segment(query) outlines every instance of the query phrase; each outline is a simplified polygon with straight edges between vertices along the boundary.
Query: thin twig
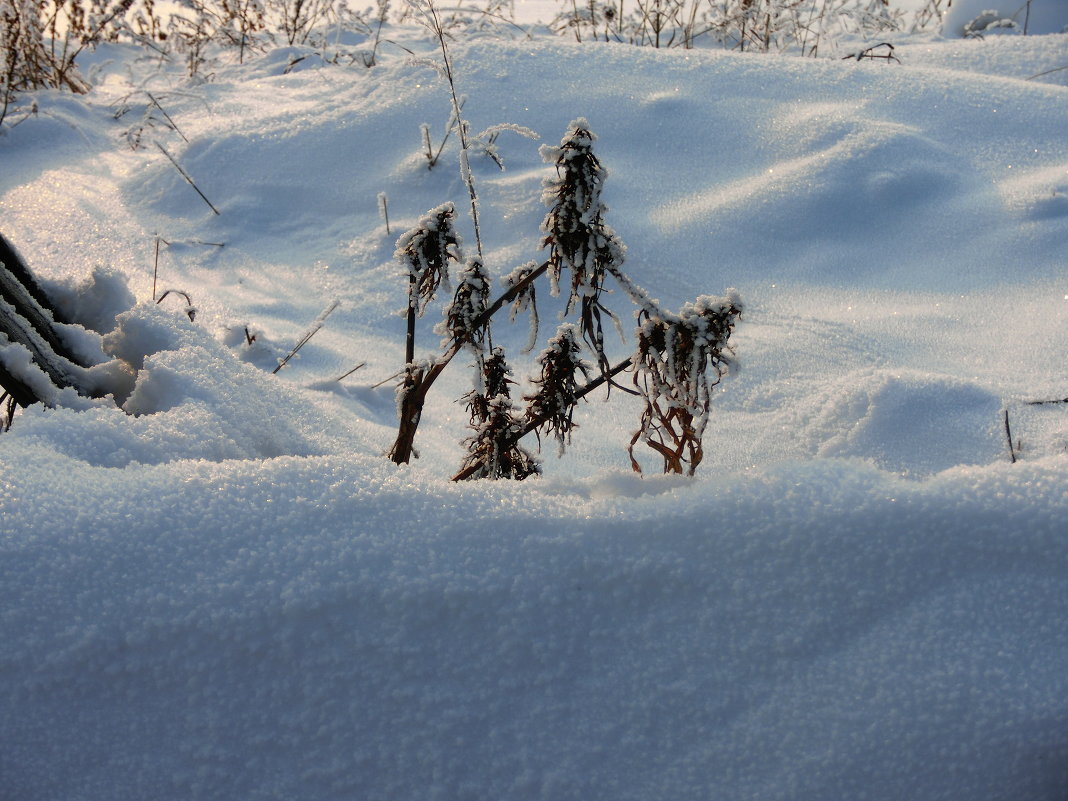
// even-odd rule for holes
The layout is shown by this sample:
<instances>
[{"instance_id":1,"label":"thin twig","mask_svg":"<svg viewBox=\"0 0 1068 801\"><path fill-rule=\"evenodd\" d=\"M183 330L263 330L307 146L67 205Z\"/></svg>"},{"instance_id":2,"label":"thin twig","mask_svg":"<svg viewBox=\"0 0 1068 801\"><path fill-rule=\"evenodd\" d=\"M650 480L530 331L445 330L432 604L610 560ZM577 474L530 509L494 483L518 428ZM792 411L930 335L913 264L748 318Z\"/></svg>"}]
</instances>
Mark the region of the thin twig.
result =
<instances>
[{"instance_id":1,"label":"thin twig","mask_svg":"<svg viewBox=\"0 0 1068 801\"><path fill-rule=\"evenodd\" d=\"M157 142L156 146L171 162L175 167L216 215L220 215L219 211L203 193L197 186L193 180L188 174L162 145Z\"/></svg>"},{"instance_id":2,"label":"thin twig","mask_svg":"<svg viewBox=\"0 0 1068 801\"><path fill-rule=\"evenodd\" d=\"M357 365L337 378L336 381L339 382L341 381L366 365L366 361Z\"/></svg>"},{"instance_id":3,"label":"thin twig","mask_svg":"<svg viewBox=\"0 0 1068 801\"><path fill-rule=\"evenodd\" d=\"M277 374L297 353L322 327L328 316L340 305L340 301L335 300L319 315L305 334L300 339L287 356L283 358L272 372L272 374Z\"/></svg>"},{"instance_id":4,"label":"thin twig","mask_svg":"<svg viewBox=\"0 0 1068 801\"><path fill-rule=\"evenodd\" d=\"M1045 400L1027 401L1028 405L1041 405L1064 404L1068 404L1068 397L1061 399L1049 400Z\"/></svg>"},{"instance_id":5,"label":"thin twig","mask_svg":"<svg viewBox=\"0 0 1068 801\"><path fill-rule=\"evenodd\" d=\"M187 144L189 141L170 116L163 108L159 102L151 93L146 90L146 94L152 102L163 115L172 128Z\"/></svg>"},{"instance_id":6,"label":"thin twig","mask_svg":"<svg viewBox=\"0 0 1068 801\"><path fill-rule=\"evenodd\" d=\"M155 241L155 247L154 264L153 277L152 298L155 302L157 291L158 264L159 260L159 249L161 238L156 234Z\"/></svg>"},{"instance_id":7,"label":"thin twig","mask_svg":"<svg viewBox=\"0 0 1068 801\"><path fill-rule=\"evenodd\" d=\"M376 389L382 386L388 382L392 380L400 377L406 370L404 369L398 371L379 382L371 386L370 389Z\"/></svg>"},{"instance_id":8,"label":"thin twig","mask_svg":"<svg viewBox=\"0 0 1068 801\"><path fill-rule=\"evenodd\" d=\"M1004 411L1004 426L1009 448L1011 461L1012 463L1016 463L1017 459L1014 448L1009 420L1009 413L1007 407Z\"/></svg>"},{"instance_id":9,"label":"thin twig","mask_svg":"<svg viewBox=\"0 0 1068 801\"><path fill-rule=\"evenodd\" d=\"M894 53L894 46L886 41L869 47L856 53L852 53L842 57L842 61L852 59L858 61L868 58L870 60L880 59L886 60L888 64L890 60L901 63ZM874 50L880 47L884 47L888 48L888 52L881 54L875 54Z\"/></svg>"},{"instance_id":10,"label":"thin twig","mask_svg":"<svg viewBox=\"0 0 1068 801\"><path fill-rule=\"evenodd\" d=\"M388 212L388 199L386 193L380 192L378 195L378 199L380 211L384 219L385 225L386 235L390 236L390 226Z\"/></svg>"},{"instance_id":11,"label":"thin twig","mask_svg":"<svg viewBox=\"0 0 1068 801\"><path fill-rule=\"evenodd\" d=\"M168 289L156 301L157 306L168 296L173 293L184 297L186 301L186 307L185 311L191 322L195 320L196 310L189 295L185 292L180 290Z\"/></svg>"},{"instance_id":12,"label":"thin twig","mask_svg":"<svg viewBox=\"0 0 1068 801\"><path fill-rule=\"evenodd\" d=\"M1025 79L1029 81L1047 75L1064 70L1068 70L1068 66L1063 66L1057 68L1051 69L1031 76Z\"/></svg>"}]
</instances>

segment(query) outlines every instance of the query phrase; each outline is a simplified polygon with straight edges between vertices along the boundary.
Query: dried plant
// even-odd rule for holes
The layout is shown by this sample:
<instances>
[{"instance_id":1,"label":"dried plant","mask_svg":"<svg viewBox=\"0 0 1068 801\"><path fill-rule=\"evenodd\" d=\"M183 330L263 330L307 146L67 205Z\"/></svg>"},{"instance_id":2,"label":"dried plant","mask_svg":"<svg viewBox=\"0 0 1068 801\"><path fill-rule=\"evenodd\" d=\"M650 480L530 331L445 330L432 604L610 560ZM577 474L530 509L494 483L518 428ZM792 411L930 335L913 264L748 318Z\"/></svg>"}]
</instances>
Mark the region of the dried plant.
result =
<instances>
[{"instance_id":1,"label":"dried plant","mask_svg":"<svg viewBox=\"0 0 1068 801\"><path fill-rule=\"evenodd\" d=\"M277 18L277 25L289 45L304 44L317 26L323 23L331 12L331 3L327 0L273 0L271 7Z\"/></svg>"},{"instance_id":2,"label":"dried plant","mask_svg":"<svg viewBox=\"0 0 1068 801\"><path fill-rule=\"evenodd\" d=\"M477 354L482 354L487 337L489 321L482 318L489 302L490 281L481 260L476 257L469 260L458 276L457 285L452 302L445 308L443 321L435 330L444 337L442 347L447 348L454 343L462 347L467 346Z\"/></svg>"},{"instance_id":3,"label":"dried plant","mask_svg":"<svg viewBox=\"0 0 1068 801\"><path fill-rule=\"evenodd\" d=\"M428 303L433 300L440 286L449 287L448 263L461 259L461 240L454 228L455 206L449 201L431 210L418 221L417 225L401 236L397 242L395 256L407 269L409 285L407 312L407 333L405 363L414 361L415 335L415 320L424 314Z\"/></svg>"},{"instance_id":4,"label":"dried plant","mask_svg":"<svg viewBox=\"0 0 1068 801\"><path fill-rule=\"evenodd\" d=\"M294 346L284 358L280 359L276 367L272 370L272 374L276 374L292 360L297 354L322 328L326 320L340 305L340 301L334 300L322 311L298 340Z\"/></svg>"},{"instance_id":5,"label":"dried plant","mask_svg":"<svg viewBox=\"0 0 1068 801\"><path fill-rule=\"evenodd\" d=\"M563 324L537 359L540 369L540 375L532 380L538 391L524 398L528 403L525 417L528 423L535 422L538 434L543 428L557 440L561 453L565 444L570 444L572 431L576 426L573 420L574 409L578 400L578 393L581 388L576 377L580 372L585 380L589 381L589 368L581 357L581 346L573 325Z\"/></svg>"},{"instance_id":6,"label":"dried plant","mask_svg":"<svg viewBox=\"0 0 1068 801\"><path fill-rule=\"evenodd\" d=\"M471 479L480 478L521 480L540 473L540 468L532 455L518 445L518 434L522 429L522 421L517 415L510 397L509 385L515 383L508 377L511 373L507 365L503 349L496 348L481 364L481 386L464 396L470 416L470 424L476 433L466 441L469 453L461 470L471 469L465 477Z\"/></svg>"},{"instance_id":7,"label":"dried plant","mask_svg":"<svg viewBox=\"0 0 1068 801\"><path fill-rule=\"evenodd\" d=\"M551 207L542 224L545 235L542 245L549 249L548 264L554 294L559 293L559 284L564 268L570 272L570 285L565 314L578 306L581 336L593 351L602 370L609 368L605 352L602 316L618 319L601 302L606 275L617 273L624 260L625 249L614 232L604 221L606 209L600 198L606 174L591 148L595 138L586 120L582 117L572 122L559 147L543 145L540 151L543 158L556 165L557 177L545 182L543 201Z\"/></svg>"},{"instance_id":8,"label":"dried plant","mask_svg":"<svg viewBox=\"0 0 1068 801\"><path fill-rule=\"evenodd\" d=\"M219 211L206 196L197 185L189 174L167 150L159 142L155 142L156 146L171 163L179 173L194 190L215 215L220 215Z\"/></svg>"},{"instance_id":9,"label":"dried plant","mask_svg":"<svg viewBox=\"0 0 1068 801\"><path fill-rule=\"evenodd\" d=\"M383 218L385 226L385 231L387 236L391 234L390 227L388 205L388 198L385 192L380 192L377 196L379 211Z\"/></svg>"},{"instance_id":10,"label":"dried plant","mask_svg":"<svg viewBox=\"0 0 1068 801\"><path fill-rule=\"evenodd\" d=\"M905 12L881 0L644 0L601 2L597 0L562 0L562 9L552 26L558 33L572 35L579 41L586 39L624 42L640 46L693 48L704 37L728 48L764 52L799 52L803 55L815 56L828 49L834 51L835 41L841 34L877 35L906 28ZM927 5L913 13L913 30L938 24L941 0L927 0Z\"/></svg>"},{"instance_id":11,"label":"dried plant","mask_svg":"<svg viewBox=\"0 0 1068 801\"><path fill-rule=\"evenodd\" d=\"M217 41L238 48L238 63L244 63L245 52L261 49L260 35L267 27L266 10L261 0L219 0L218 10L219 22L215 36Z\"/></svg>"},{"instance_id":12,"label":"dried plant","mask_svg":"<svg viewBox=\"0 0 1068 801\"><path fill-rule=\"evenodd\" d=\"M87 9L81 0L0 0L0 123L19 92L47 88L65 89L78 93L86 93L91 86L77 71L75 60L85 49L111 37L109 32L115 23L129 8L132 0L121 0L109 9L95 3Z\"/></svg>"},{"instance_id":13,"label":"dried plant","mask_svg":"<svg viewBox=\"0 0 1068 801\"><path fill-rule=\"evenodd\" d=\"M376 65L377 62L378 50L382 41L381 35L383 26L387 22L390 10L390 0L376 0L374 30L374 42L371 50L361 52L360 56L361 60L365 67L370 68ZM369 28L372 26L365 24ZM347 10L345 8L342 13Z\"/></svg>"},{"instance_id":14,"label":"dried plant","mask_svg":"<svg viewBox=\"0 0 1068 801\"><path fill-rule=\"evenodd\" d=\"M422 386L429 367L415 363L415 344L416 320L424 314L427 305L435 296L440 285L448 286L448 262L461 259L461 241L453 226L455 208L451 202L431 210L411 229L398 239L395 256L406 268L409 286L408 293L404 378L397 391L398 412L400 420L398 435L389 457L398 464L409 462L412 455L415 432L418 426L427 387Z\"/></svg>"},{"instance_id":15,"label":"dried plant","mask_svg":"<svg viewBox=\"0 0 1068 801\"><path fill-rule=\"evenodd\" d=\"M450 115L445 126L445 131L439 144L435 147L432 142L429 124L423 122L420 126L423 154L427 160L428 170L432 170L437 164L449 138L458 125L457 109L450 109ZM459 110L462 111L466 98L460 97L459 102Z\"/></svg>"},{"instance_id":16,"label":"dried plant","mask_svg":"<svg viewBox=\"0 0 1068 801\"><path fill-rule=\"evenodd\" d=\"M163 19L160 15L154 0L139 0L134 3L126 16L125 23L127 33L132 38L153 47L153 42L165 42L167 38L166 27Z\"/></svg>"},{"instance_id":17,"label":"dried plant","mask_svg":"<svg viewBox=\"0 0 1068 801\"><path fill-rule=\"evenodd\" d=\"M142 22L140 7L136 13L134 26L145 36L166 42L184 56L187 74L192 78L211 78L203 69L207 65L211 45L237 49L238 63L243 63L247 53L263 51L279 30L286 13L280 0L179 0L177 9L168 16L165 29L152 15ZM152 0L140 0L149 10L153 9Z\"/></svg>"},{"instance_id":18,"label":"dried plant","mask_svg":"<svg viewBox=\"0 0 1068 801\"><path fill-rule=\"evenodd\" d=\"M741 300L732 292L725 298L702 297L684 306L678 314L653 314L647 307L640 311L633 379L645 402L640 427L633 436L628 449L633 470L642 472L633 454L634 445L642 441L664 458L664 472L692 475L703 458L702 439L708 420L711 391L725 373L730 361L728 341L742 309Z\"/></svg>"},{"instance_id":19,"label":"dried plant","mask_svg":"<svg viewBox=\"0 0 1068 801\"><path fill-rule=\"evenodd\" d=\"M164 108L157 97L146 90L141 90L121 99L117 105L113 115L116 120L124 118L137 108L141 107L139 120L126 130L124 134L126 140L132 150L139 150L144 143L145 132L160 128L172 131L178 135L182 140L188 143L188 139L170 115ZM133 102L133 96L141 93L146 97L148 102L143 105Z\"/></svg>"},{"instance_id":20,"label":"dried plant","mask_svg":"<svg viewBox=\"0 0 1068 801\"><path fill-rule=\"evenodd\" d=\"M465 397L476 434L467 440L469 454L454 480L482 477L522 478L536 471L530 456L517 445L525 434L546 431L563 447L571 441L576 402L601 385L614 386L613 377L633 367L637 392L646 402L642 423L629 448L642 438L665 457L665 470L692 473L701 460L701 437L707 423L709 390L720 378L727 361L726 344L741 306L735 297L718 305L706 297L670 316L621 270L625 248L604 220L606 209L599 197L606 174L592 150L594 138L585 119L573 122L558 148L542 148L543 156L557 167L557 177L546 182L543 198L550 208L542 227L548 258L540 264L530 261L504 278L505 293L489 302L489 277L480 258L473 258L458 276L458 286L436 330L442 337L443 354L433 361L414 361L415 322L444 280L448 260L460 258L459 241L451 227L455 209L448 203L424 217L418 226L398 240L397 257L409 267L408 331L405 370L397 393L400 424L390 456L396 463L408 463L428 390L455 355L464 349L476 354L479 388ZM578 311L578 325L564 324L538 358L539 369L522 418L516 415L510 396L503 351L492 346L489 325L493 315L509 304L512 320L519 312L529 311L532 321L531 347L537 330L536 281L547 272L557 293L565 272L569 272L566 312ZM609 274L639 308L638 353L610 366L605 352L601 318L606 314L615 318L600 302ZM598 375L590 379L591 368L581 358L583 341L596 358Z\"/></svg>"},{"instance_id":21,"label":"dried plant","mask_svg":"<svg viewBox=\"0 0 1068 801\"><path fill-rule=\"evenodd\" d=\"M180 296L185 299L185 306L183 310L186 314L191 322L195 321L196 314L198 310L193 303L190 295L182 290L172 289L168 289L160 294L159 298L155 301L157 305L161 304L164 299L171 295Z\"/></svg>"},{"instance_id":22,"label":"dried plant","mask_svg":"<svg viewBox=\"0 0 1068 801\"><path fill-rule=\"evenodd\" d=\"M947 1L943 6L943 0L926 0L915 14L911 29L914 32L925 30L929 28L936 29L940 27L943 14L949 4Z\"/></svg>"},{"instance_id":23,"label":"dried plant","mask_svg":"<svg viewBox=\"0 0 1068 801\"><path fill-rule=\"evenodd\" d=\"M431 0L424 0L418 6L421 20L438 41L442 59L439 70L444 77L449 89L452 111L460 143L460 167L461 177L468 191L470 202L470 214L474 231L476 250L478 257L483 258L483 253L478 206L478 199L469 160L470 142L469 124L462 116L463 101L457 90L452 62L447 43L446 25L442 21L435 6Z\"/></svg>"}]
</instances>

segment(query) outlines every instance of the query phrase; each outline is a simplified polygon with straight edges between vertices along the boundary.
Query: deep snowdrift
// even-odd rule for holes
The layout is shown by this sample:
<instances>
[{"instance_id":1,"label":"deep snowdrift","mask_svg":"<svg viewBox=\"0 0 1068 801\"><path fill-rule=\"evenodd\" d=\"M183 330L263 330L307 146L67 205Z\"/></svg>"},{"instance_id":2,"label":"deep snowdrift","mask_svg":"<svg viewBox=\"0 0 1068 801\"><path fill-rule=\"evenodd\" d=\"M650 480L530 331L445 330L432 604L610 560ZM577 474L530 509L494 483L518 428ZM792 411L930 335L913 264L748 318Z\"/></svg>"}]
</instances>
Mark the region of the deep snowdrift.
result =
<instances>
[{"instance_id":1,"label":"deep snowdrift","mask_svg":"<svg viewBox=\"0 0 1068 801\"><path fill-rule=\"evenodd\" d=\"M432 172L419 152L421 122L440 137L449 109L435 72L395 55L373 70L317 65L305 52L277 51L195 86L170 73L151 75L122 47L98 51L89 100L42 92L38 113L0 136L0 200L5 232L108 352L138 370L122 397L25 410L0 440L0 674L0 787L14 799L792 798L1063 799L1068 776L1068 407L1024 403L1065 397L1068 295L1068 89L1028 78L1063 61L1064 36L901 44L902 66L583 45L542 38L458 41L453 54L474 131L502 121L528 126L552 144L580 114L599 133L610 221L629 248L627 272L668 307L735 285L748 305L735 341L742 370L717 388L705 462L694 481L628 473L625 447L639 410L622 392L583 405L574 447L560 460L547 446L542 479L451 485L467 417L454 400L471 385L465 364L452 364L424 417L415 465L399 469L385 459L396 416L389 377L402 361L403 278L391 257L396 236L432 205L465 198L452 149ZM538 255L542 164L536 144L503 132L498 143L507 171L476 158L488 264L497 276ZM125 146L149 102L131 83L144 81L190 141L157 124L136 152ZM159 287L189 291L200 312L191 324L178 303L151 304L155 236L161 236ZM269 371L334 298L342 304L300 355L275 376ZM525 377L523 321L494 329ZM215 216L150 140L172 152L222 214ZM1002 414L1009 411L1019 462L1010 464ZM419 345L424 357L437 343L430 312ZM390 235L378 211L378 193L389 196ZM629 320L624 294L612 306Z\"/></svg>"}]
</instances>

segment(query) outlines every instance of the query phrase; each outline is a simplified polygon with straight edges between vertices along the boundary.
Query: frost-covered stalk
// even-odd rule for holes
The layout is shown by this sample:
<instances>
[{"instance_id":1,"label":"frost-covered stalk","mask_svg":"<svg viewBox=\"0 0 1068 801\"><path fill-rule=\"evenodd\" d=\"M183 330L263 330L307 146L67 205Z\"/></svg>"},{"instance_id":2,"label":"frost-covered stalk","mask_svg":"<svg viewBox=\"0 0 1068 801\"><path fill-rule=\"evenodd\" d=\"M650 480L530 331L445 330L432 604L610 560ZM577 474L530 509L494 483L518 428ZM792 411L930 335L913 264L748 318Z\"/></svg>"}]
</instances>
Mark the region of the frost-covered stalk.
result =
<instances>
[{"instance_id":1,"label":"frost-covered stalk","mask_svg":"<svg viewBox=\"0 0 1068 801\"><path fill-rule=\"evenodd\" d=\"M468 123L462 116L462 102L457 93L452 65L446 42L446 36L435 7L430 0L425 0L426 11L425 15L430 29L438 39L442 55L443 69L448 85L460 143L460 166L461 176L468 190L470 201L470 212L475 236L477 256L483 257L478 207L478 199L470 167L469 158L470 145L469 138Z\"/></svg>"},{"instance_id":2,"label":"frost-covered stalk","mask_svg":"<svg viewBox=\"0 0 1068 801\"><path fill-rule=\"evenodd\" d=\"M542 224L543 246L549 248L549 268L554 294L559 292L559 283L563 269L570 270L570 289L565 314L577 306L580 312L580 329L582 337L595 353L602 373L609 366L604 351L602 315L614 316L600 301L606 274L618 272L624 260L625 248L603 218L607 210L600 198L606 173L591 148L595 138L584 118L572 122L559 147L541 146L542 158L557 165L557 177L545 181L543 200L550 208Z\"/></svg>"},{"instance_id":3,"label":"frost-covered stalk","mask_svg":"<svg viewBox=\"0 0 1068 801\"><path fill-rule=\"evenodd\" d=\"M398 435L389 457L397 464L409 462L413 451L414 436L418 426L425 396L421 383L429 369L424 365L415 365L415 337L416 319L422 315L440 286L448 286L448 261L460 259L461 240L452 225L456 213L452 203L445 203L427 213L416 226L398 238L395 256L407 269L409 282L405 352L405 376L397 391L399 423Z\"/></svg>"},{"instance_id":4,"label":"frost-covered stalk","mask_svg":"<svg viewBox=\"0 0 1068 801\"><path fill-rule=\"evenodd\" d=\"M616 376L632 366L632 357L628 357L610 368L608 371L596 376L574 392L574 398L576 402L609 382ZM544 425L547 418L539 416L537 417L528 417L521 427L516 428L502 444L514 444L528 434ZM466 480L481 474L482 466L477 459L469 458L462 469L452 477L453 481Z\"/></svg>"},{"instance_id":5,"label":"frost-covered stalk","mask_svg":"<svg viewBox=\"0 0 1068 801\"><path fill-rule=\"evenodd\" d=\"M444 320L435 330L443 336L442 348L448 349L454 343L461 347L469 347L477 353L482 353L488 332L489 320L482 320L488 304L490 285L490 280L484 268L481 260L476 257L469 260L458 276L457 287L452 301L444 310Z\"/></svg>"},{"instance_id":6,"label":"frost-covered stalk","mask_svg":"<svg viewBox=\"0 0 1068 801\"><path fill-rule=\"evenodd\" d=\"M469 453L460 472L466 472L465 478L515 479L520 480L539 473L540 469L533 456L516 444L524 424L517 416L510 397L509 384L513 383L508 377L510 373L502 348L496 348L482 363L481 386L464 396L470 416L471 426L476 433L466 441Z\"/></svg>"},{"instance_id":7,"label":"frost-covered stalk","mask_svg":"<svg viewBox=\"0 0 1068 801\"><path fill-rule=\"evenodd\" d=\"M414 359L415 335L415 322L417 317L421 317L440 286L449 287L448 261L460 259L461 239L454 229L455 207L450 201L431 210L419 220L415 227L400 236L396 244L395 257L406 266L409 282L405 363L411 363Z\"/></svg>"},{"instance_id":8,"label":"frost-covered stalk","mask_svg":"<svg viewBox=\"0 0 1068 801\"><path fill-rule=\"evenodd\" d=\"M544 428L555 437L562 453L564 445L570 443L571 431L576 427L573 421L574 408L577 403L577 393L580 388L576 380L578 372L588 381L588 368L580 356L581 348L574 326L566 324L558 329L557 335L550 340L546 349L539 355L537 360L541 368L540 375L531 382L538 388L535 393L524 398L527 402L526 421L537 423L538 429Z\"/></svg>"},{"instance_id":9,"label":"frost-covered stalk","mask_svg":"<svg viewBox=\"0 0 1068 801\"><path fill-rule=\"evenodd\" d=\"M639 430L633 435L628 449L633 470L642 472L632 452L637 441L643 441L664 459L664 472L692 475L703 458L702 438L707 425L711 390L725 373L729 363L729 337L742 310L741 300L730 290L725 298L700 297L693 303L686 304L677 315L663 313L655 314L647 307L640 310L637 350L634 360L634 383L646 402Z\"/></svg>"}]
</instances>

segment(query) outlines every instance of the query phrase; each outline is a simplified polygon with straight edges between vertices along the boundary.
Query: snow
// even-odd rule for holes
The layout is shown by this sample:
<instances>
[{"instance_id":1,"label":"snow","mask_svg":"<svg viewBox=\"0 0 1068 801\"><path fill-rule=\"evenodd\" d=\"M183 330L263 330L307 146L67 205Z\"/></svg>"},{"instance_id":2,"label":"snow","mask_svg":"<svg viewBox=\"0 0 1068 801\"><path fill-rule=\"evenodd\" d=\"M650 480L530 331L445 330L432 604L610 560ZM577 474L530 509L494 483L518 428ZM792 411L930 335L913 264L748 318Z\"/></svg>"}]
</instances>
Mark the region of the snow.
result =
<instances>
[{"instance_id":1,"label":"snow","mask_svg":"<svg viewBox=\"0 0 1068 801\"><path fill-rule=\"evenodd\" d=\"M1011 0L1007 2L996 0L955 0L946 11L943 18L943 32L948 36L962 36L967 26L977 20L982 20L980 30L984 35L1004 33L1021 34L1041 34L1060 33L1068 29L1068 4L1062 0ZM981 29L990 23L1007 19L1012 25L997 26L986 31Z\"/></svg>"},{"instance_id":2,"label":"snow","mask_svg":"<svg viewBox=\"0 0 1068 801\"><path fill-rule=\"evenodd\" d=\"M459 233L473 243L455 136L432 171L421 152L420 124L449 118L448 89L433 71L392 47L373 69L316 62L294 47L241 64L218 63L210 83L151 68L127 45L101 46L83 67L97 87L86 97L36 92L37 113L0 132L2 227L78 327L65 332L115 398L77 399L70 390L18 413L0 445L0 789L17 799L705 799L1064 799L1068 773L1068 403L1028 404L1068 396L1068 139L1065 72L1027 79L1064 65L1064 35L902 39L896 64L566 42L535 32L529 37L458 36L450 48L471 131L520 125L555 143L576 116L588 119L605 169L606 220L626 245L625 272L668 310L735 286L746 311L732 338L738 363L713 391L704 460L693 479L657 475L652 453L635 451L647 474L631 474L626 449L642 408L625 392L597 393L576 410L572 445L560 459L545 441L541 478L451 484L469 428L459 399L473 384L467 356L455 359L429 394L410 467L385 459L396 432L395 386L404 355L405 268L392 258L398 237L435 206L456 201ZM506 171L472 149L486 267L497 284L520 264L540 259L541 182L553 172L525 137L497 141ZM537 370L524 320L508 325L503 310L493 332L520 381ZM158 124L133 151L126 133L143 120L146 86L189 140ZM627 344L606 337L614 361L633 345L626 291L604 298L625 323ZM435 355L437 306L421 321L416 358ZM541 351L563 302L542 292ZM389 34L431 59L437 45L411 29ZM152 142L164 145L221 213L216 216ZM270 373L315 323L322 326L277 375ZM3 363L35 368L10 344Z\"/></svg>"}]
</instances>

